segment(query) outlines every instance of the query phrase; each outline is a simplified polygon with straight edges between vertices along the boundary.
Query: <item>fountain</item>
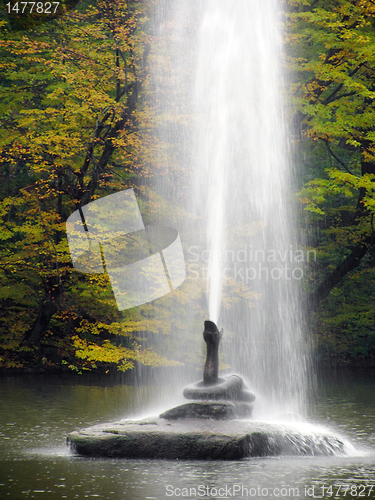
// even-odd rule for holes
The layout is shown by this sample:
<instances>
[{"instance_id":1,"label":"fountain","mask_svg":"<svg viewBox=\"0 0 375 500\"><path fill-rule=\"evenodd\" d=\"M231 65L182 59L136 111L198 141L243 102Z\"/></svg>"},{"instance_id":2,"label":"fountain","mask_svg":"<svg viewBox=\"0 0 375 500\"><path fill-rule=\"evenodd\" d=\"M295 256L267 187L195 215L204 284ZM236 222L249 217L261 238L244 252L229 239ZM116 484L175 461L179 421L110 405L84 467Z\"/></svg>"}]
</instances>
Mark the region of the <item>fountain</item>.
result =
<instances>
[{"instance_id":1,"label":"fountain","mask_svg":"<svg viewBox=\"0 0 375 500\"><path fill-rule=\"evenodd\" d=\"M303 414L306 394L306 353L299 314L299 286L302 270L298 264L304 257L302 250L298 250L290 199L293 171L287 153L287 136L281 96L285 80L282 69L282 51L277 0L237 0L233 3L226 0L163 0L160 4L157 35L168 45L160 64L155 64L154 87L161 90L157 99L161 117L159 134L168 150L175 152L175 163L192 176L184 182L174 182L173 187L155 176L155 190L168 206L183 205L182 213L191 215L178 223L187 259L187 280L194 279L193 265L207 263L207 296L209 321L205 322L203 337L207 348L207 356L202 380L186 387L182 393L188 402L165 411L155 418L122 421L94 426L70 434L68 440L74 451L83 455L138 458L231 459L259 456L294 455L328 455L345 452L345 443L338 437L310 426L270 422L271 416ZM220 320L225 327L225 364L240 375L219 376L219 346L223 336L216 325ZM181 319L187 336L193 330L195 307L183 306L187 318ZM171 68L169 78L157 76L165 68ZM163 224L173 226L174 212ZM248 390L244 380L249 381L257 398ZM170 179L178 169L173 162ZM192 116L189 129L185 116Z\"/></svg>"}]
</instances>

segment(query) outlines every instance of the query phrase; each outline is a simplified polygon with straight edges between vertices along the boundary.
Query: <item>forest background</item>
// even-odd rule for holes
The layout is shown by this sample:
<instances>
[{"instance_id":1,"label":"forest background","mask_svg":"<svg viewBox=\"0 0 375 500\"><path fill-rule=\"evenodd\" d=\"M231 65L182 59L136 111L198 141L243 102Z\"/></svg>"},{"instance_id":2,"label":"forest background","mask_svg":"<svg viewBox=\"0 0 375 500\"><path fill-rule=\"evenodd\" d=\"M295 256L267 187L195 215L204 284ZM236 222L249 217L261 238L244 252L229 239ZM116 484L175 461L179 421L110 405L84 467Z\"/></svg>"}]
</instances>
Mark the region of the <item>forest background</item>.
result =
<instances>
[{"instance_id":1,"label":"forest background","mask_svg":"<svg viewBox=\"0 0 375 500\"><path fill-rule=\"evenodd\" d=\"M153 176L163 177L165 184L184 180L186 167L180 161L173 141L167 142L155 131L163 120L177 119L189 127L188 110L180 110L172 116L161 116L150 68L154 63L167 64L167 60L156 60L161 41L153 29L157 0L100 0L60 4L66 9L45 23L42 16L22 16L15 11L8 15L4 3L0 21L1 38L0 45L0 177L0 368L4 370L58 371L130 371L136 366L162 366L197 363L200 358L190 337L181 334L178 347L169 334L184 331L183 312L188 301L195 308L196 331L200 331L205 309L205 282L187 281L170 295L130 310L118 312L107 274L81 274L72 267L64 224L71 213L93 200L131 187L135 190L145 224L156 223L157 214L172 210L154 189ZM309 337L316 359L327 364L375 365L375 242L374 235L375 187L375 2L369 0L290 0L281 4L288 82L285 94L295 177L294 203L298 212L300 249L316 251L317 257L305 268L302 303ZM184 213L177 203L173 209L176 219ZM167 96L169 83L167 76L161 84Z\"/></svg>"}]
</instances>

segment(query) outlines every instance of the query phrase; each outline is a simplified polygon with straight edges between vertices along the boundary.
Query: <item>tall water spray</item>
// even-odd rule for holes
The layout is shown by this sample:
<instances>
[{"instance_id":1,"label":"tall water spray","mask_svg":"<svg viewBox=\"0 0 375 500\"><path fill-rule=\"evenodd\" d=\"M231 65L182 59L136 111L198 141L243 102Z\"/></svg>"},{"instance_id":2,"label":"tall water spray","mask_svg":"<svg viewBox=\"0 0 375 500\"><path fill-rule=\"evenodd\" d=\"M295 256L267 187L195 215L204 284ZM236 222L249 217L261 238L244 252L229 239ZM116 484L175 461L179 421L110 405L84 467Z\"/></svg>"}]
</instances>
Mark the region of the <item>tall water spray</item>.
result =
<instances>
[{"instance_id":1,"label":"tall water spray","mask_svg":"<svg viewBox=\"0 0 375 500\"><path fill-rule=\"evenodd\" d=\"M287 152L288 140L284 117L284 104L282 96L286 82L283 72L284 62L280 30L281 8L277 0L238 0L231 2L227 0L179 0L177 4L166 2L160 24L160 34L173 31L173 42L169 47L169 83L171 87L168 99L160 99L170 114L177 105L176 123L164 124L163 134L179 151L179 160L191 174L188 185L187 211L191 219L184 224L191 228L185 246L188 268L199 262L207 284L207 316L225 330L224 362L247 378L260 399L275 411L299 412L303 410L305 387L305 353L299 318L298 297L303 271L299 266L306 256L296 246L294 217L292 210L292 171ZM190 121L181 124L181 117L188 113Z\"/></svg>"}]
</instances>

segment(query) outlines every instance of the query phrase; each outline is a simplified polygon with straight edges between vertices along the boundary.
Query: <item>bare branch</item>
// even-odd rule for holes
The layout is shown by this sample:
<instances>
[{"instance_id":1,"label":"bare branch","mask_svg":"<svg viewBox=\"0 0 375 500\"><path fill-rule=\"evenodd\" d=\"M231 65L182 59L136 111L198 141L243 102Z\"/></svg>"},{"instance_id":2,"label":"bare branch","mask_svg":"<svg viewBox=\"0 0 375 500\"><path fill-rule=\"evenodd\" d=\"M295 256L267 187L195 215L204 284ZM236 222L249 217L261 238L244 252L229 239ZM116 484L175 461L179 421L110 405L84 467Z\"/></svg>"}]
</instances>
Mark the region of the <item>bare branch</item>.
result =
<instances>
[{"instance_id":1,"label":"bare branch","mask_svg":"<svg viewBox=\"0 0 375 500\"><path fill-rule=\"evenodd\" d=\"M343 161L334 154L329 145L329 143L328 139L322 139L324 138L320 139L323 140L325 142L327 149L329 153L336 161L342 165L345 170L350 174L354 176L353 172L347 167Z\"/></svg>"}]
</instances>

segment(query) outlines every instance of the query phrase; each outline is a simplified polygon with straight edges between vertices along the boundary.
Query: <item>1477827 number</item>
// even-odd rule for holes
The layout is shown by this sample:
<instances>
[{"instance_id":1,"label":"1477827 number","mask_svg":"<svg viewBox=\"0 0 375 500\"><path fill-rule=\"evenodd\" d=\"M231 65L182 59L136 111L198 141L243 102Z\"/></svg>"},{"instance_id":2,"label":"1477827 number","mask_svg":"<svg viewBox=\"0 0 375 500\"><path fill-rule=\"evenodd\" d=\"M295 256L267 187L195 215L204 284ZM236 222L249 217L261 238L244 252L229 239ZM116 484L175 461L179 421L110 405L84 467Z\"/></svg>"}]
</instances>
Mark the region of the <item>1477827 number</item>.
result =
<instances>
[{"instance_id":1,"label":"1477827 number","mask_svg":"<svg viewBox=\"0 0 375 500\"><path fill-rule=\"evenodd\" d=\"M35 12L39 14L55 14L60 3L61 2L25 2L16 2L13 6L10 2L6 4L7 10L9 14L13 12L22 14Z\"/></svg>"}]
</instances>

